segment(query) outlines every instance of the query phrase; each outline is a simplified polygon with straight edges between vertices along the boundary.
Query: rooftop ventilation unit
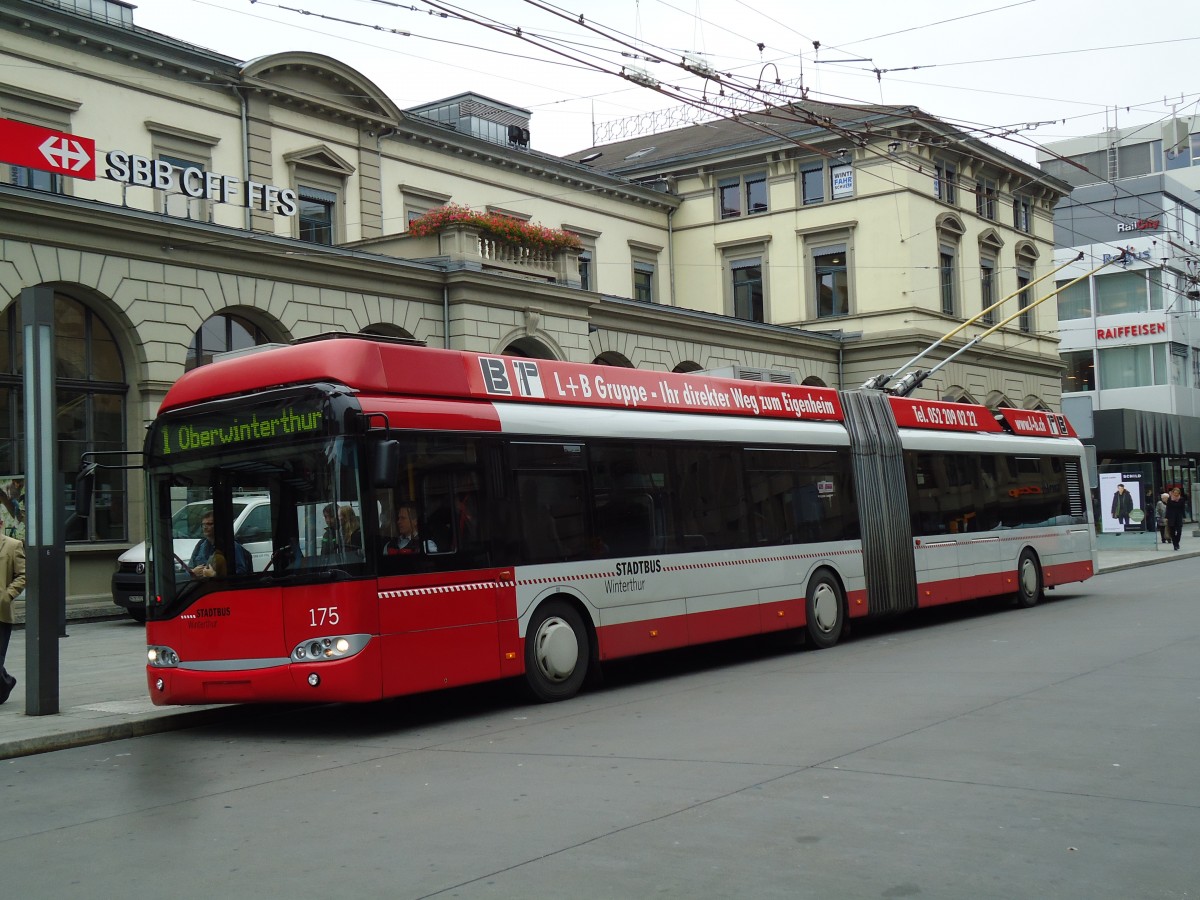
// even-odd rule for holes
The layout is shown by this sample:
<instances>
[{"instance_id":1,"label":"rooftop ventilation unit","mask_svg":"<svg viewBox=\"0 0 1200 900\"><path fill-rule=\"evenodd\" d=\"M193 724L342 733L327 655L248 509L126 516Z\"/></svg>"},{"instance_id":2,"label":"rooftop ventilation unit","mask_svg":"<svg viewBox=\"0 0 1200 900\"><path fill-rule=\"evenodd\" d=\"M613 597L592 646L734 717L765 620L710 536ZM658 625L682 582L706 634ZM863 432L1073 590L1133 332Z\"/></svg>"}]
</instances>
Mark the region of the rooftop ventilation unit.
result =
<instances>
[{"instance_id":1,"label":"rooftop ventilation unit","mask_svg":"<svg viewBox=\"0 0 1200 900\"><path fill-rule=\"evenodd\" d=\"M509 143L518 147L528 148L530 140L530 133L529 129L516 125L509 125L507 130Z\"/></svg>"}]
</instances>

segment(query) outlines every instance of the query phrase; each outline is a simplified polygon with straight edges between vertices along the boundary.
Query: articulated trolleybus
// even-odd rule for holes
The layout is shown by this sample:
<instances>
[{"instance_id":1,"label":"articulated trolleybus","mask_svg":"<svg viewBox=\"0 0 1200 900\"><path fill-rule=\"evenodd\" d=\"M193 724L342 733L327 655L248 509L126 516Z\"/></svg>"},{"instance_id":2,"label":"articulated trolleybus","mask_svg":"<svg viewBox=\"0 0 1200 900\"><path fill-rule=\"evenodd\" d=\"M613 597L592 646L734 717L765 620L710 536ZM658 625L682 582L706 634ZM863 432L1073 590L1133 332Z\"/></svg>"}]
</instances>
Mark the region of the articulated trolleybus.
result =
<instances>
[{"instance_id":1,"label":"articulated trolleybus","mask_svg":"<svg viewBox=\"0 0 1200 900\"><path fill-rule=\"evenodd\" d=\"M457 352L355 336L257 350L192 370L170 389L146 442L151 567L147 592L148 684L155 704L263 701L363 701L509 677L521 678L542 701L570 698L606 660L743 636L792 630L820 649L835 645L850 620L1005 593L1031 607L1047 587L1087 579L1096 571L1095 542L1082 446L1063 417L1047 413L902 398L875 391L845 391Z\"/></svg>"}]
</instances>

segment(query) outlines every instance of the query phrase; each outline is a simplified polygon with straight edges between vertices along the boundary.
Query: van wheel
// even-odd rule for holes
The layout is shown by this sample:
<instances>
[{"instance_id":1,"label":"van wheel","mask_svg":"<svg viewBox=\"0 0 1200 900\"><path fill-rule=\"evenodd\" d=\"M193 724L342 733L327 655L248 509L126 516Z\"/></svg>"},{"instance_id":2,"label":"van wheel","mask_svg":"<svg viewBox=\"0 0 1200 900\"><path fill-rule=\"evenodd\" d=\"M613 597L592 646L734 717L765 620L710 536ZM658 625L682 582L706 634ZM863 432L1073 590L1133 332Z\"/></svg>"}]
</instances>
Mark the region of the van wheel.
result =
<instances>
[{"instance_id":1,"label":"van wheel","mask_svg":"<svg viewBox=\"0 0 1200 900\"><path fill-rule=\"evenodd\" d=\"M128 609L129 616L136 622L140 624L145 624L147 617L146 611L143 607L138 609Z\"/></svg>"},{"instance_id":2,"label":"van wheel","mask_svg":"<svg viewBox=\"0 0 1200 900\"><path fill-rule=\"evenodd\" d=\"M1024 549L1019 558L1017 576L1017 589L1014 596L1015 604L1018 608L1030 608L1036 605L1043 597L1043 578L1039 560L1032 550Z\"/></svg>"},{"instance_id":3,"label":"van wheel","mask_svg":"<svg viewBox=\"0 0 1200 900\"><path fill-rule=\"evenodd\" d=\"M530 693L538 700L546 702L568 699L579 691L588 673L590 654L590 644L587 631L577 610L561 600L551 600L536 610L529 624L525 641L525 680Z\"/></svg>"},{"instance_id":4,"label":"van wheel","mask_svg":"<svg viewBox=\"0 0 1200 900\"><path fill-rule=\"evenodd\" d=\"M810 581L806 597L806 631L809 642L817 649L824 649L834 646L842 635L845 622L845 603L841 588L835 576L826 570L816 574Z\"/></svg>"}]
</instances>

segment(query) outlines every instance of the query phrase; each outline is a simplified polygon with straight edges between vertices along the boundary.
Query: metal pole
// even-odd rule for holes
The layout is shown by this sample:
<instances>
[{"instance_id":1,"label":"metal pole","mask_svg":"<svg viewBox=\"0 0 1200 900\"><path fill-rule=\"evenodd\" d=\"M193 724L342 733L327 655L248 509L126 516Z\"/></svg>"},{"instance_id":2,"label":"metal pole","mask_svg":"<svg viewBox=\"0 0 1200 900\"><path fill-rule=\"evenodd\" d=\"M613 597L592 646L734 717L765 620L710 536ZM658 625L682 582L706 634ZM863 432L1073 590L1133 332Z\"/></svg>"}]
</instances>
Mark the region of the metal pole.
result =
<instances>
[{"instance_id":1,"label":"metal pole","mask_svg":"<svg viewBox=\"0 0 1200 900\"><path fill-rule=\"evenodd\" d=\"M23 288L20 299L24 354L24 418L25 432L27 601L26 630L26 715L46 715L59 713L59 623L65 619L65 559L61 529L60 496L55 461L56 446L54 292L50 287Z\"/></svg>"}]
</instances>

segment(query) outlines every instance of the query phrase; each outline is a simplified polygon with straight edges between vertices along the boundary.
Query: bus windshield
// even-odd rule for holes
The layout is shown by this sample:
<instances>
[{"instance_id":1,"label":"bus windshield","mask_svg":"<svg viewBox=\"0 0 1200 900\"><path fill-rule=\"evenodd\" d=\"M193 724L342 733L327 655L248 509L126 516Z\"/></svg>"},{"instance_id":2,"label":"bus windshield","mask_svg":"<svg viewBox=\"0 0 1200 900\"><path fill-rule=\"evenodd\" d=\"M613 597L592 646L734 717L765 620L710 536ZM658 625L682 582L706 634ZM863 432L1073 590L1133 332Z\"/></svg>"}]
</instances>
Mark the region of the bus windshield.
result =
<instances>
[{"instance_id":1,"label":"bus windshield","mask_svg":"<svg viewBox=\"0 0 1200 900\"><path fill-rule=\"evenodd\" d=\"M209 457L178 458L149 472L151 515L149 556L152 571L151 616L170 613L210 590L257 586L281 580L329 579L363 573L365 566L359 444L344 436L276 443Z\"/></svg>"}]
</instances>

